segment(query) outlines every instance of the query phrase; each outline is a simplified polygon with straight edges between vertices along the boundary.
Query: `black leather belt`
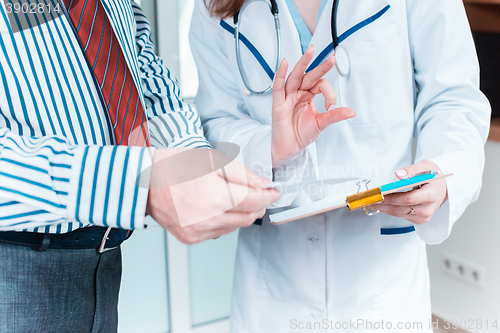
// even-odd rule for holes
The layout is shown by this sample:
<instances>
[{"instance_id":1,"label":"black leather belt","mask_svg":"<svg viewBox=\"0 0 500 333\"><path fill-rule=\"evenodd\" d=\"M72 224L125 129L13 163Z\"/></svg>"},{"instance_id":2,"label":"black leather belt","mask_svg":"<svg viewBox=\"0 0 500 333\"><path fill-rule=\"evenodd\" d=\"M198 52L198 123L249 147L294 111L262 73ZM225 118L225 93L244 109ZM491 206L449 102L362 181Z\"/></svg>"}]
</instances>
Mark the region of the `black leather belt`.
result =
<instances>
[{"instance_id":1,"label":"black leather belt","mask_svg":"<svg viewBox=\"0 0 500 333\"><path fill-rule=\"evenodd\" d=\"M0 242L8 243L23 246L28 246L39 251L44 251L48 249L96 249L100 254L116 248L122 244L127 239L131 236L132 232L128 230L100 227L89 227L87 228L81 228L69 233L61 234L50 234L27 232L0 232Z\"/></svg>"}]
</instances>

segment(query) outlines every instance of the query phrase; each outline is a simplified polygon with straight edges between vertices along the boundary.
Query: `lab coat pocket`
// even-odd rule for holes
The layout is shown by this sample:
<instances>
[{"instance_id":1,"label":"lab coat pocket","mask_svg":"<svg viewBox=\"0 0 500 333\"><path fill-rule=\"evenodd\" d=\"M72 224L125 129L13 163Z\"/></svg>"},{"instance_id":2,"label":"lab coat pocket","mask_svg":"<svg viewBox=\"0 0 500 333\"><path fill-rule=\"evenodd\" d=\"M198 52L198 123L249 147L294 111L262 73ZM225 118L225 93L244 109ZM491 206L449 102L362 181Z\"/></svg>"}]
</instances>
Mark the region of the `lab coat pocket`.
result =
<instances>
[{"instance_id":1,"label":"lab coat pocket","mask_svg":"<svg viewBox=\"0 0 500 333\"><path fill-rule=\"evenodd\" d=\"M414 226L405 226L403 227L382 227L380 231L380 235L382 263L382 270L385 281L389 283L389 285L396 283L397 277L390 274L401 269L400 274L407 269L402 268L405 267L409 268L415 264L415 259L419 257L419 254L421 242L416 234ZM410 273L414 269L409 269Z\"/></svg>"},{"instance_id":2,"label":"lab coat pocket","mask_svg":"<svg viewBox=\"0 0 500 333\"><path fill-rule=\"evenodd\" d=\"M429 303L428 276L425 243L421 241L414 231L410 232L403 232L402 228L389 228L381 231L380 240L381 247L380 251L381 255L380 279L381 305L381 311L384 317L389 316L400 321L416 321L427 322L427 316L430 312ZM418 333L422 331L427 332L426 330L419 330Z\"/></svg>"},{"instance_id":3,"label":"lab coat pocket","mask_svg":"<svg viewBox=\"0 0 500 333\"><path fill-rule=\"evenodd\" d=\"M371 124L391 122L400 119L405 105L406 88L403 81L403 75L405 68L404 55L404 40L397 41L352 43L342 43L350 58L350 74L345 77L339 77L339 98L340 106L349 107L355 110L357 115L348 121L355 124Z\"/></svg>"},{"instance_id":4,"label":"lab coat pocket","mask_svg":"<svg viewBox=\"0 0 500 333\"><path fill-rule=\"evenodd\" d=\"M381 242L381 248L384 255L391 257L391 260L397 260L398 256L401 255L401 250L406 249L411 249L412 247L408 247L409 241L410 243L414 239L418 240L418 236L417 238L416 235L414 226L410 226L406 227L401 227L381 228L380 232Z\"/></svg>"}]
</instances>

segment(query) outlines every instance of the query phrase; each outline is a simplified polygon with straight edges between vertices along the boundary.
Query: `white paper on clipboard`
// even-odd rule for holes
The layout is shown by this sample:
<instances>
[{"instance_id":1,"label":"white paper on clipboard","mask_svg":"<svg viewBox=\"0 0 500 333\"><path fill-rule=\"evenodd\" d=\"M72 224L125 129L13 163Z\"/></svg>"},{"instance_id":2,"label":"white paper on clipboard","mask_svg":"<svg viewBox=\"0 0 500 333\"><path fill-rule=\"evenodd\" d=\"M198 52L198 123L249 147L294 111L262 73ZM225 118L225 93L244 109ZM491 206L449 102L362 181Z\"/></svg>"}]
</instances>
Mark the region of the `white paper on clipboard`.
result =
<instances>
[{"instance_id":1,"label":"white paper on clipboard","mask_svg":"<svg viewBox=\"0 0 500 333\"><path fill-rule=\"evenodd\" d=\"M346 202L346 198L345 194L327 198L302 206L297 207L290 209L277 213L269 215L270 221L271 223L276 225L284 223L295 220L300 217L303 218L322 213L322 212L332 210L343 207L347 206Z\"/></svg>"},{"instance_id":2,"label":"white paper on clipboard","mask_svg":"<svg viewBox=\"0 0 500 333\"><path fill-rule=\"evenodd\" d=\"M283 193L284 192L289 193L293 191L303 190L307 190L309 186L309 188L314 187L318 187L331 186L344 183L355 181L360 181L362 178L330 178L328 179L312 180L297 182L273 182L267 185L266 188L273 188Z\"/></svg>"}]
</instances>

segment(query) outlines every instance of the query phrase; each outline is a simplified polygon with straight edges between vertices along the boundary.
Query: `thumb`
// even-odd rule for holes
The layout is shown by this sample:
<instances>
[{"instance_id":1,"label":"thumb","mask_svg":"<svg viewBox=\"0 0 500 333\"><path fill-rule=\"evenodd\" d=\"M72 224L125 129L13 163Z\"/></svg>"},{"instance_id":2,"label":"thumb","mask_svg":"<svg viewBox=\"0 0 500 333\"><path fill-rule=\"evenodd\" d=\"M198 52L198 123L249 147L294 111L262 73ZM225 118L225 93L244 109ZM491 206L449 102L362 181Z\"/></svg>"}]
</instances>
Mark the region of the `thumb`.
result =
<instances>
[{"instance_id":1,"label":"thumb","mask_svg":"<svg viewBox=\"0 0 500 333\"><path fill-rule=\"evenodd\" d=\"M318 112L316 115L317 124L318 124L320 131L322 131L332 124L338 122L351 118L352 118L356 115L355 111L349 108L345 107L341 107L337 108L331 107L326 113L322 113Z\"/></svg>"},{"instance_id":2,"label":"thumb","mask_svg":"<svg viewBox=\"0 0 500 333\"><path fill-rule=\"evenodd\" d=\"M434 169L432 163L429 163L429 161L425 160L415 164L396 170L395 173L398 179L402 179L406 178L411 177L419 173L427 171L431 171Z\"/></svg>"}]
</instances>

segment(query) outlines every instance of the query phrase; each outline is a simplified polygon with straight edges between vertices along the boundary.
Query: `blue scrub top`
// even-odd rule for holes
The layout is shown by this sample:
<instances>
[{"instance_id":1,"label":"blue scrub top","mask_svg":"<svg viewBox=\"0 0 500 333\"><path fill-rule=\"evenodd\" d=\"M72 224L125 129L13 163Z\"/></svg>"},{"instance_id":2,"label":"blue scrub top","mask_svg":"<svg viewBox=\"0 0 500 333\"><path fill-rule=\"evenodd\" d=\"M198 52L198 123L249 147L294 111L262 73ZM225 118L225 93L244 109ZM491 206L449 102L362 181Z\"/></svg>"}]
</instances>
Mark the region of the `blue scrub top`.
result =
<instances>
[{"instance_id":1,"label":"blue scrub top","mask_svg":"<svg viewBox=\"0 0 500 333\"><path fill-rule=\"evenodd\" d=\"M286 0L287 5L295 25L299 34L301 44L302 52L303 54L307 49L312 39L312 35L307 26L305 22L299 12L293 0ZM317 22L318 22L328 0L321 0L317 18Z\"/></svg>"}]
</instances>

